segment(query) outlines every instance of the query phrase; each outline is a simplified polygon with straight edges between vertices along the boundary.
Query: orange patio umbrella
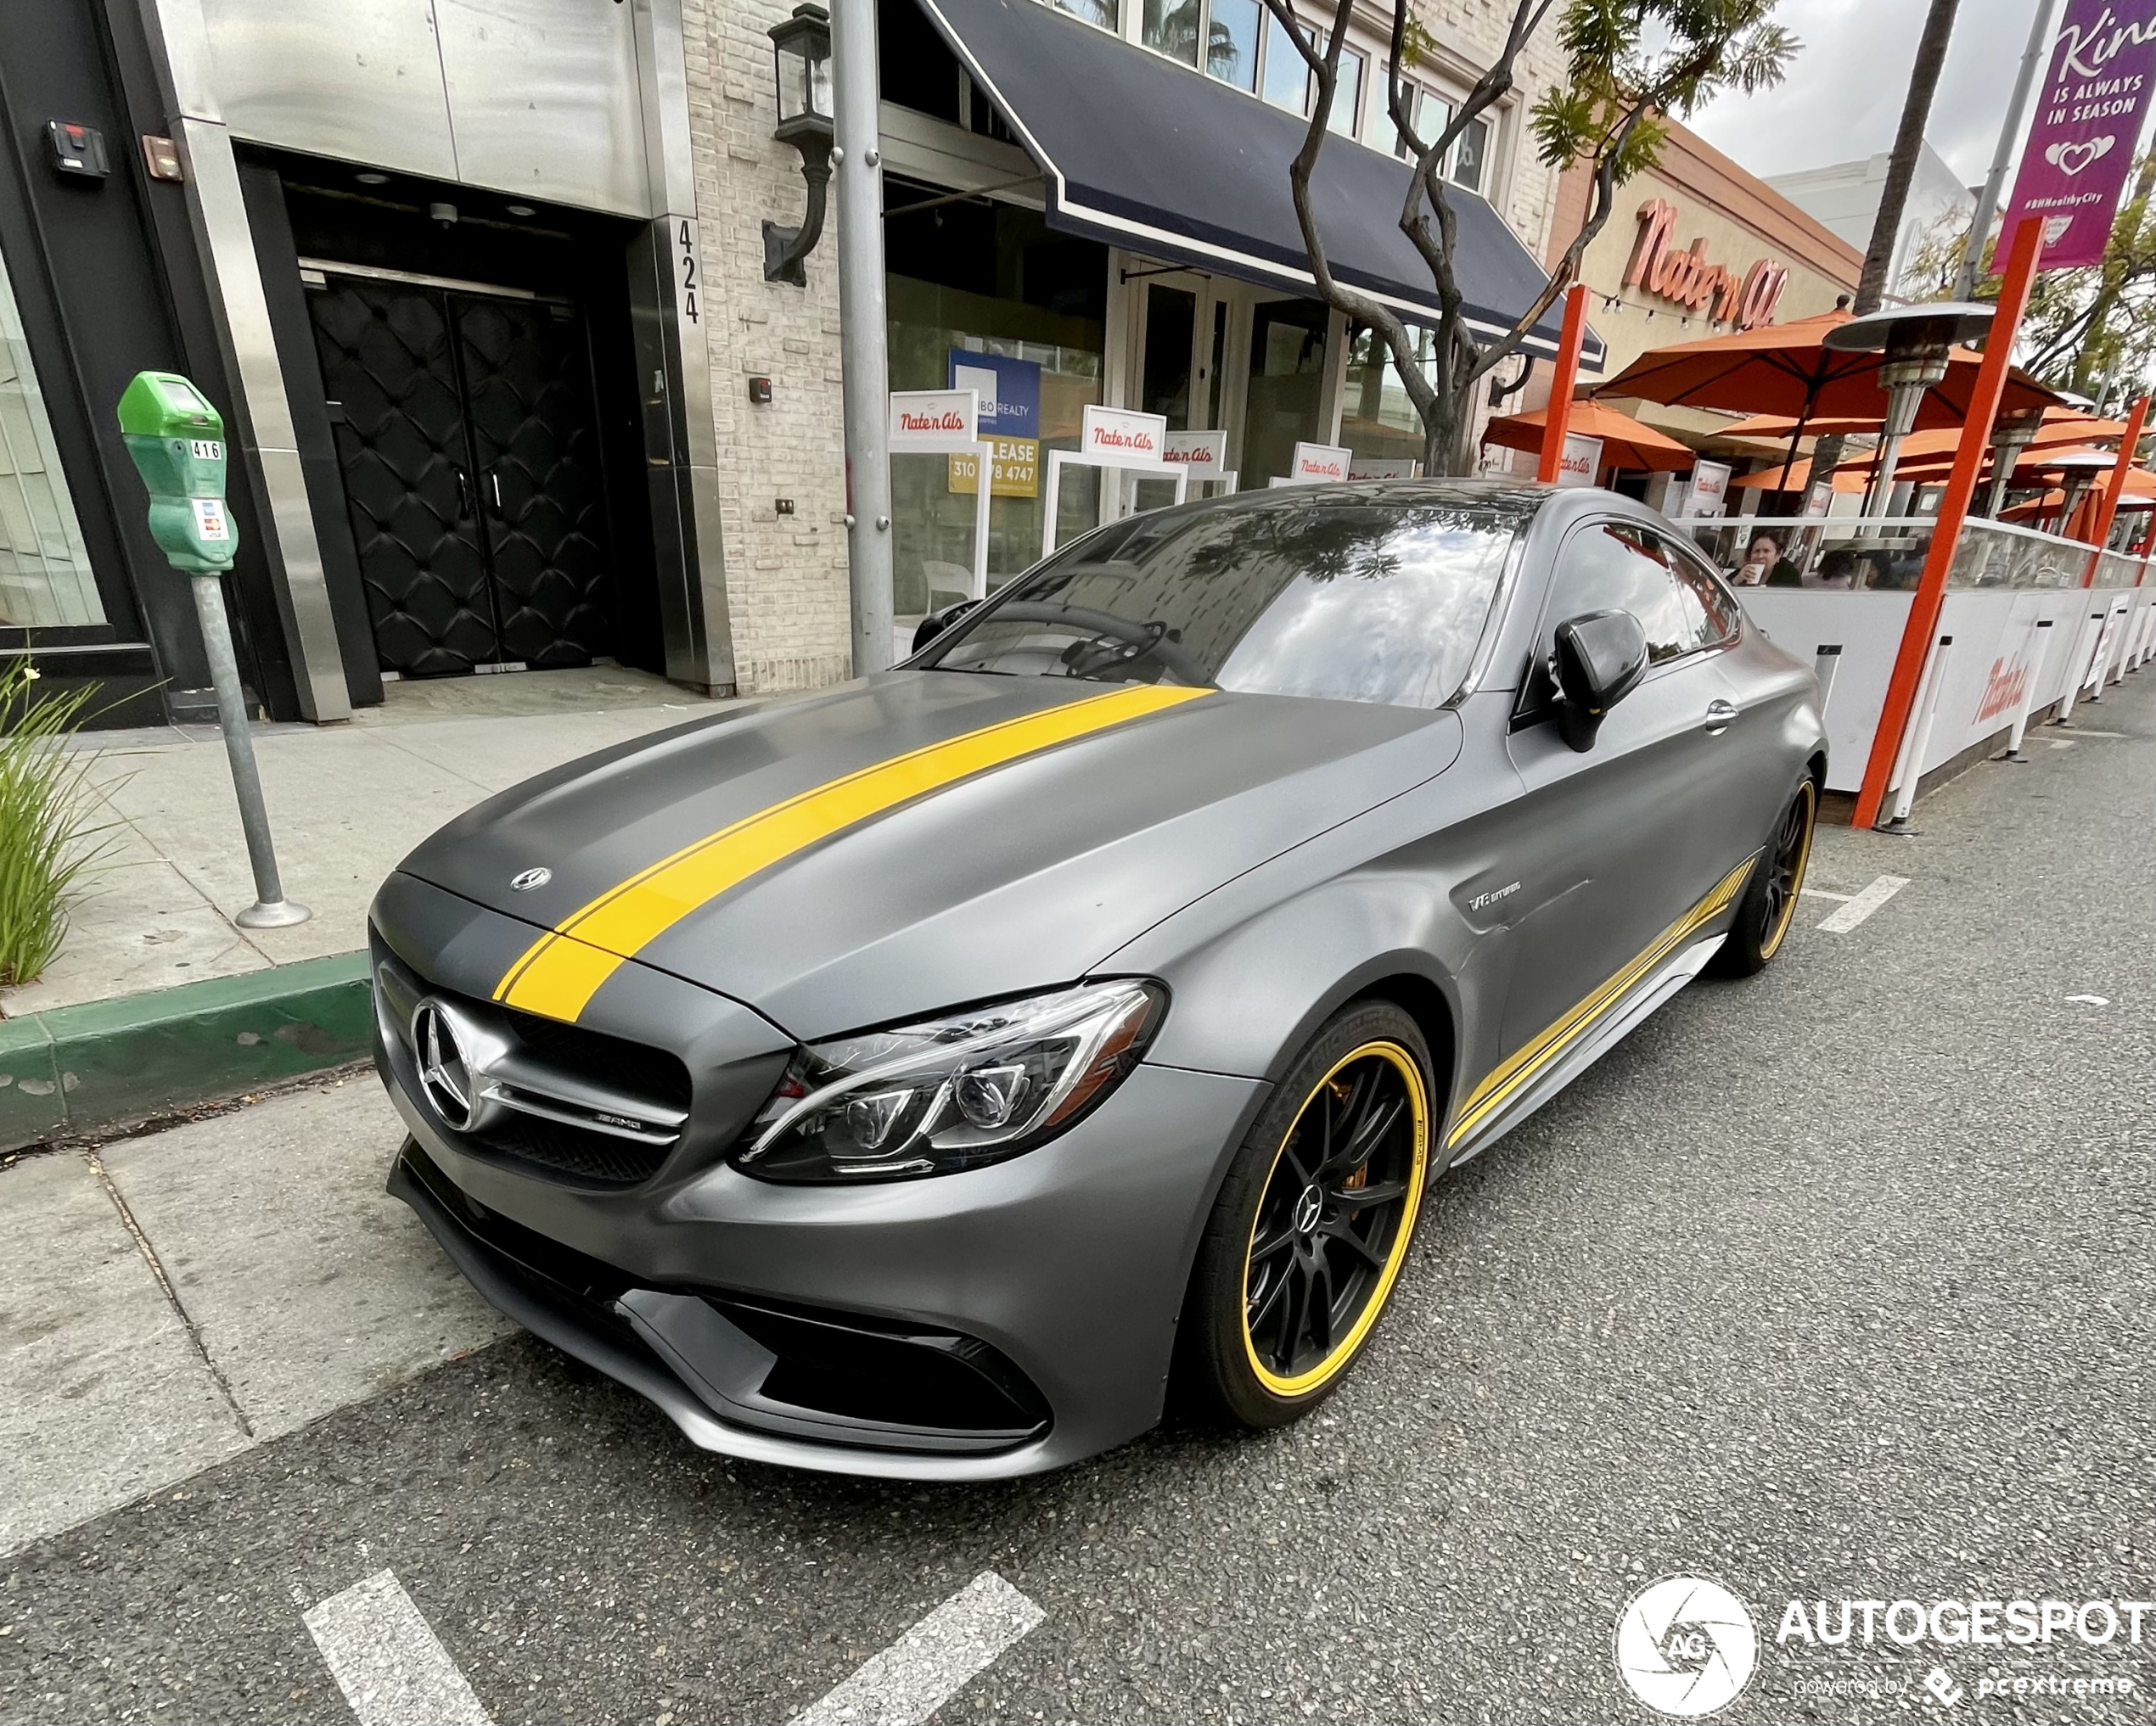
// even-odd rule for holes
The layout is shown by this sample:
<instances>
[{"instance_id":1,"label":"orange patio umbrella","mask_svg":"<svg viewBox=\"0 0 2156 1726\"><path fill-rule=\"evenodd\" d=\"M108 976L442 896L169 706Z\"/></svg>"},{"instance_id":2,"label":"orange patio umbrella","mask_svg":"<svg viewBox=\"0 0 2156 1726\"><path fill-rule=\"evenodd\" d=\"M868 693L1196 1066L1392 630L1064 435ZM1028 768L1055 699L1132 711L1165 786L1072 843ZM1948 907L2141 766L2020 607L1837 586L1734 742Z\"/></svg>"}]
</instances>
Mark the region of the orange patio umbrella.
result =
<instances>
[{"instance_id":1,"label":"orange patio umbrella","mask_svg":"<svg viewBox=\"0 0 2156 1726\"><path fill-rule=\"evenodd\" d=\"M1880 350L1829 349L1825 337L1852 317L1847 311L1839 311L1662 348L1644 353L1595 392L1598 396L1639 398L1663 404L1783 415L1806 423L1821 417L1852 418L1883 416L1886 400L1878 376L1886 359ZM1950 350L1946 378L1926 391L1917 414L1916 429L1958 429L1965 420L1981 356L1964 345ZM2018 371L2009 373L2000 412L2034 411L2061 403L2056 393Z\"/></svg>"},{"instance_id":2,"label":"orange patio umbrella","mask_svg":"<svg viewBox=\"0 0 2156 1726\"><path fill-rule=\"evenodd\" d=\"M2156 507L2156 473L2136 467L2127 471L2120 507L2122 510ZM2040 518L2057 513L2067 502L2064 489L2054 488L2039 497L2029 500L2002 512L1999 519L2018 522Z\"/></svg>"},{"instance_id":3,"label":"orange patio umbrella","mask_svg":"<svg viewBox=\"0 0 2156 1726\"><path fill-rule=\"evenodd\" d=\"M1809 457L1799 457L1787 465L1787 479L1784 464L1778 462L1730 481L1734 488L1749 490L1805 491L1811 482L1811 462ZM1867 489L1864 470L1839 464L1833 474L1833 490L1839 493L1861 494Z\"/></svg>"},{"instance_id":4,"label":"orange patio umbrella","mask_svg":"<svg viewBox=\"0 0 2156 1726\"><path fill-rule=\"evenodd\" d=\"M1698 458L1694 450L1629 416L1594 401L1575 401L1567 421L1568 432L1602 440L1603 465L1622 468L1674 472L1690 468ZM1539 451L1547 423L1546 407L1492 419L1482 440L1516 450Z\"/></svg>"},{"instance_id":5,"label":"orange patio umbrella","mask_svg":"<svg viewBox=\"0 0 2156 1726\"><path fill-rule=\"evenodd\" d=\"M2063 405L2046 409L2031 447L2124 437L2127 426L2123 420L2108 419ZM1883 429L1884 406L1867 417L1831 417L1816 415L1805 424L1806 435L1876 435ZM1798 421L1783 414L1760 414L1718 429L1717 435L1781 440L1796 432ZM1950 457L1959 443L1958 426L1912 433L1902 441L1901 454L1905 462L1929 453L1945 452Z\"/></svg>"},{"instance_id":6,"label":"orange patio umbrella","mask_svg":"<svg viewBox=\"0 0 2156 1726\"><path fill-rule=\"evenodd\" d=\"M1775 440L1785 440L1797 432L1799 423L1794 417L1780 414L1757 414L1719 429L1715 435ZM1805 435L1876 435L1882 430L1884 407L1868 416L1812 417L1803 423Z\"/></svg>"},{"instance_id":7,"label":"orange patio umbrella","mask_svg":"<svg viewBox=\"0 0 2156 1726\"><path fill-rule=\"evenodd\" d=\"M2013 469L2016 476L2034 475L2058 464L2061 457L2083 458L2093 456L2115 461L2117 451L2074 440L2043 441L2040 434L2039 440L2018 453ZM1927 451L1911 457L1906 455L1897 466L1895 479L1918 483L1943 483L1951 470L1954 455L1951 446L1944 451ZM1848 466L1860 474L1868 474L1875 465L1875 457L1868 456L1852 461ZM1987 476L1992 469L1992 452L1987 450L1982 472Z\"/></svg>"}]
</instances>

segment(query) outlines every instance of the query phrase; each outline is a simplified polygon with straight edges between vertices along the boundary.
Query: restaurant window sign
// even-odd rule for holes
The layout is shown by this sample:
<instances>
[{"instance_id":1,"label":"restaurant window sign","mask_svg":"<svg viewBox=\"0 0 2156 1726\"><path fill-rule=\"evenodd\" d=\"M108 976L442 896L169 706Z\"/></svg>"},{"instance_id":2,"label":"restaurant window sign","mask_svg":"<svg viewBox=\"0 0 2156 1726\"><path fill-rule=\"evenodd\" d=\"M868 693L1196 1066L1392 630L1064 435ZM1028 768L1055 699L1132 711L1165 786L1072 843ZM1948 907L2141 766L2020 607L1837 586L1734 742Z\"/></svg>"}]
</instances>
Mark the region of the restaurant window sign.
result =
<instances>
[{"instance_id":1,"label":"restaurant window sign","mask_svg":"<svg viewBox=\"0 0 2156 1726\"><path fill-rule=\"evenodd\" d=\"M1638 232L1623 283L1743 330L1771 323L1789 273L1788 267L1763 257L1752 261L1741 274L1708 259L1704 238L1695 238L1687 249L1677 249L1673 244L1677 210L1669 201L1657 198L1642 204L1638 211Z\"/></svg>"}]
</instances>

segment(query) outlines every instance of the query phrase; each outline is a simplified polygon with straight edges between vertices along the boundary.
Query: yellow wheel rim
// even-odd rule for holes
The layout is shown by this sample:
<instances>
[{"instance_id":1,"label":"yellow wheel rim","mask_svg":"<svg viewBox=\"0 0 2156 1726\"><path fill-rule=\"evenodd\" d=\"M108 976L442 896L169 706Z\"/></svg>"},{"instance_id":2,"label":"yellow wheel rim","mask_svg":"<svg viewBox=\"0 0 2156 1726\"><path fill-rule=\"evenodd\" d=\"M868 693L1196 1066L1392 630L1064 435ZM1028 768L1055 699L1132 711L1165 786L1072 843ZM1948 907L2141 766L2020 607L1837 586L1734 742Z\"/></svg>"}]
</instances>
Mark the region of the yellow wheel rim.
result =
<instances>
[{"instance_id":1,"label":"yellow wheel rim","mask_svg":"<svg viewBox=\"0 0 2156 1726\"><path fill-rule=\"evenodd\" d=\"M1774 956L1793 922L1805 872L1815 826L1817 796L1815 782L1806 779L1777 833L1771 854L1765 860L1769 892L1780 894L1780 904L1769 906L1766 934L1760 949L1762 960Z\"/></svg>"},{"instance_id":2,"label":"yellow wheel rim","mask_svg":"<svg viewBox=\"0 0 2156 1726\"><path fill-rule=\"evenodd\" d=\"M1338 1061L1307 1096L1274 1156L1246 1247L1242 1286L1244 1341L1249 1363L1260 1386L1277 1397L1300 1397L1329 1383L1354 1358L1378 1316L1403 1264L1425 1184L1430 1134L1429 1095L1417 1061L1401 1044L1381 1040L1363 1044Z\"/></svg>"}]
</instances>

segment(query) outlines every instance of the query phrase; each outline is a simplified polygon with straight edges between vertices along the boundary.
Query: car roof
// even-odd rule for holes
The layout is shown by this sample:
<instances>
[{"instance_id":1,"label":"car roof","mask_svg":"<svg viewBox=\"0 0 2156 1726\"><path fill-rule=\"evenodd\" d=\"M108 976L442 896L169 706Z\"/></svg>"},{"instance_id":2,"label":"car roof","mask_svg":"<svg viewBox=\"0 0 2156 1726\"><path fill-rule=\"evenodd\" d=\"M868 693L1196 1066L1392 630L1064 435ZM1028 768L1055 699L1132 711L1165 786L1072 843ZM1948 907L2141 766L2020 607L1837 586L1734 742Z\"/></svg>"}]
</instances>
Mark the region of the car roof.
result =
<instances>
[{"instance_id":1,"label":"car roof","mask_svg":"<svg viewBox=\"0 0 2156 1726\"><path fill-rule=\"evenodd\" d=\"M1224 496L1194 500L1178 507L1178 513L1252 511L1347 504L1390 503L1409 507L1433 504L1470 504L1513 515L1524 522L1555 494L1553 488L1513 479L1475 476L1418 479L1384 479L1246 490Z\"/></svg>"}]
</instances>

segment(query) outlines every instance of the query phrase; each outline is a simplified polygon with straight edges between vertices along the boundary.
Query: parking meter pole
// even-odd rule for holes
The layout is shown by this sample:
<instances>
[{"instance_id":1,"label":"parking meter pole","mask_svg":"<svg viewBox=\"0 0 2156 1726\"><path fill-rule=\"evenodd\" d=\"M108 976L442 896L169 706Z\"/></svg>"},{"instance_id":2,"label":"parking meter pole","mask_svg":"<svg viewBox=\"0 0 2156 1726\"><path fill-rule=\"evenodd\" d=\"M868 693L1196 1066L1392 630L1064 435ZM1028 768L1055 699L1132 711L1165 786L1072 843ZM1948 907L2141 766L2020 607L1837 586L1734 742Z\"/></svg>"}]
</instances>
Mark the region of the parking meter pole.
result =
<instances>
[{"instance_id":1,"label":"parking meter pole","mask_svg":"<svg viewBox=\"0 0 2156 1726\"><path fill-rule=\"evenodd\" d=\"M219 710L220 720L256 890L256 902L238 913L235 922L243 927L285 927L307 921L311 911L284 899L256 761L248 726L245 703L222 596L221 577L216 573L196 573L190 579Z\"/></svg>"},{"instance_id":2,"label":"parking meter pole","mask_svg":"<svg viewBox=\"0 0 2156 1726\"><path fill-rule=\"evenodd\" d=\"M221 574L234 564L239 537L225 504L226 448L222 416L188 379L178 374L144 372L133 378L117 406L124 442L149 491L150 533L175 569L190 579L256 889L256 902L236 915L237 924L250 928L290 926L308 920L309 910L284 899L222 587Z\"/></svg>"}]
</instances>

